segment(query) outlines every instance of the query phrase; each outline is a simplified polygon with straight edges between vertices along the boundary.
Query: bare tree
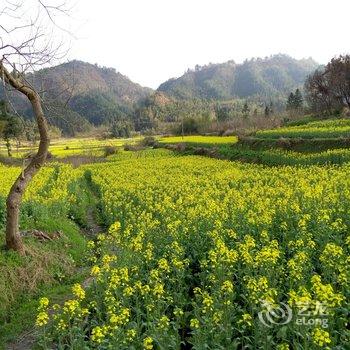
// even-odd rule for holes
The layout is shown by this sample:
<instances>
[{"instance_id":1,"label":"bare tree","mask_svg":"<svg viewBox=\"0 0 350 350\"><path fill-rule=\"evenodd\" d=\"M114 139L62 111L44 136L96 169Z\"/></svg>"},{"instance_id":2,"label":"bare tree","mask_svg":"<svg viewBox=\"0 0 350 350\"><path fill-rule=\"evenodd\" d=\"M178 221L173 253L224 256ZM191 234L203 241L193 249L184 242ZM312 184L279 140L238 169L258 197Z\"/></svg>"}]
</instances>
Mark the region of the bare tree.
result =
<instances>
[{"instance_id":1,"label":"bare tree","mask_svg":"<svg viewBox=\"0 0 350 350\"><path fill-rule=\"evenodd\" d=\"M331 91L334 99L338 101L341 104L349 108L350 108L350 55L341 55L338 57L333 58L327 65L326 68L326 73L328 77L331 87Z\"/></svg>"},{"instance_id":2,"label":"bare tree","mask_svg":"<svg viewBox=\"0 0 350 350\"><path fill-rule=\"evenodd\" d=\"M329 82L324 74L324 72L320 70L316 70L313 74L308 77L305 83L306 98L312 110L316 112L322 112L326 111L331 114L333 107L333 99L330 91L330 87Z\"/></svg>"},{"instance_id":3,"label":"bare tree","mask_svg":"<svg viewBox=\"0 0 350 350\"><path fill-rule=\"evenodd\" d=\"M68 10L65 2L42 0L4 0L0 13L0 78L3 84L4 91L13 90L25 96L30 103L34 114L40 137L40 142L37 152L31 159L29 163L16 180L11 188L7 198L6 247L15 250L21 255L25 254L25 248L19 233L19 212L23 194L29 183L45 162L50 144L48 126L43 110L42 100L37 90L26 78L26 73L33 72L37 69L51 64L65 55L63 44L54 39L55 29L60 29L57 18L66 14Z\"/></svg>"},{"instance_id":4,"label":"bare tree","mask_svg":"<svg viewBox=\"0 0 350 350\"><path fill-rule=\"evenodd\" d=\"M317 112L324 112L331 113L344 107L350 108L350 55L346 55L333 58L323 69L317 70L307 78L305 85L306 97L311 108Z\"/></svg>"}]
</instances>

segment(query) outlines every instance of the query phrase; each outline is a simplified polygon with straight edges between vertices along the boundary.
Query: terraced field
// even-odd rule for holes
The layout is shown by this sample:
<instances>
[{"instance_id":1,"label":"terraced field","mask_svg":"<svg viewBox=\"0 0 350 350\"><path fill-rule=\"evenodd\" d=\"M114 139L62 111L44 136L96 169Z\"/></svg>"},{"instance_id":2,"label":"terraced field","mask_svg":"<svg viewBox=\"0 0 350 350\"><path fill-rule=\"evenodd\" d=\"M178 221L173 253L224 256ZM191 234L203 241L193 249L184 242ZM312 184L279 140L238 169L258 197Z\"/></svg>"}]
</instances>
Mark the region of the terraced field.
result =
<instances>
[{"instance_id":1,"label":"terraced field","mask_svg":"<svg viewBox=\"0 0 350 350\"><path fill-rule=\"evenodd\" d=\"M318 121L310 122L306 124L279 128L270 130L262 130L257 132L256 135L257 138L265 138L269 139L284 138L301 138L308 139L313 138L313 139L317 138L321 139L326 138L339 138L341 137L346 138L350 137L350 119L336 119L334 120L330 120Z\"/></svg>"},{"instance_id":2,"label":"terraced field","mask_svg":"<svg viewBox=\"0 0 350 350\"><path fill-rule=\"evenodd\" d=\"M170 143L168 144L177 143L202 144L224 144L228 143L232 144L237 142L238 140L236 136L228 136L224 137L220 136L206 136L194 135L192 136L183 136L185 137L180 136L164 137L160 138L160 143Z\"/></svg>"},{"instance_id":3,"label":"terraced field","mask_svg":"<svg viewBox=\"0 0 350 350\"><path fill-rule=\"evenodd\" d=\"M51 141L50 151L53 156L60 158L75 155L98 156L102 156L104 153L104 148L107 146L121 147L126 144L133 144L142 138L138 137L137 138L127 139L113 139L99 140L95 138L55 139ZM14 157L22 158L35 151L37 146L24 142L17 150L16 144L13 142L12 151ZM0 156L7 156L7 151L6 147L3 142L0 146Z\"/></svg>"}]
</instances>

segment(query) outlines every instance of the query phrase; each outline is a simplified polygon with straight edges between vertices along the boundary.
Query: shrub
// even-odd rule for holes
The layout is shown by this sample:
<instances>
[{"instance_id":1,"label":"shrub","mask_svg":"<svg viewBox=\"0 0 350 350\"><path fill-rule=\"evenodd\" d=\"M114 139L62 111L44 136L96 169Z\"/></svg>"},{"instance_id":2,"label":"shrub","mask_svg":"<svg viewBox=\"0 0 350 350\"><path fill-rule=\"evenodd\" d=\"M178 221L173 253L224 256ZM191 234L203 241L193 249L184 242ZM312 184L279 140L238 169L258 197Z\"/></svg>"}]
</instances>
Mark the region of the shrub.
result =
<instances>
[{"instance_id":1,"label":"shrub","mask_svg":"<svg viewBox=\"0 0 350 350\"><path fill-rule=\"evenodd\" d=\"M149 147L156 147L158 144L158 140L157 140L152 136L146 136L145 138L144 136L144 140L143 138L140 143L142 146Z\"/></svg>"},{"instance_id":2,"label":"shrub","mask_svg":"<svg viewBox=\"0 0 350 350\"><path fill-rule=\"evenodd\" d=\"M104 149L104 157L106 157L116 154L118 151L117 147L113 146L105 146Z\"/></svg>"},{"instance_id":3,"label":"shrub","mask_svg":"<svg viewBox=\"0 0 350 350\"><path fill-rule=\"evenodd\" d=\"M145 149L145 147L140 144L125 144L124 146L124 150L127 151L134 151L132 152L140 151Z\"/></svg>"},{"instance_id":4,"label":"shrub","mask_svg":"<svg viewBox=\"0 0 350 350\"><path fill-rule=\"evenodd\" d=\"M176 135L186 134L184 135L193 134L198 134L200 129L200 121L192 117L186 117L188 118L184 118L184 119L180 125L178 125L174 131Z\"/></svg>"}]
</instances>

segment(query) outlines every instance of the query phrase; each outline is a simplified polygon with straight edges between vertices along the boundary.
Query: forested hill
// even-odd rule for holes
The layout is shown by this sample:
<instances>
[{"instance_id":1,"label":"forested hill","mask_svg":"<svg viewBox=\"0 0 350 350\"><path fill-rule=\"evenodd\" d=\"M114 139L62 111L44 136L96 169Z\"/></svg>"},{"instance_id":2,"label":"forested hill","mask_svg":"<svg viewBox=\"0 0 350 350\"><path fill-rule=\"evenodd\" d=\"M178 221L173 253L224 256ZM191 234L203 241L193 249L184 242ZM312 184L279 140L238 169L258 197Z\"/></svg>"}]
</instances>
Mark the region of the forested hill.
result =
<instances>
[{"instance_id":1,"label":"forested hill","mask_svg":"<svg viewBox=\"0 0 350 350\"><path fill-rule=\"evenodd\" d=\"M68 101L68 106L75 112L80 114L93 124L98 125L120 114L126 114L132 109L134 104L146 98L152 93L152 89L143 87L138 84L133 82L127 77L118 72L112 68L102 67L77 60L62 64L54 67L41 70L32 77L33 84L45 90L50 99L63 102Z\"/></svg>"},{"instance_id":2,"label":"forested hill","mask_svg":"<svg viewBox=\"0 0 350 350\"><path fill-rule=\"evenodd\" d=\"M257 96L270 98L284 96L294 89L303 85L305 78L319 66L312 58L299 60L281 54L262 59L260 58L248 60L241 64L237 64L233 61L219 64L211 64L204 66L196 66L194 70L189 70L181 77L168 80L159 86L158 90L178 99L216 99L225 100L235 98L244 98L253 96Z\"/></svg>"},{"instance_id":3,"label":"forested hill","mask_svg":"<svg viewBox=\"0 0 350 350\"><path fill-rule=\"evenodd\" d=\"M75 60L57 66L43 69L33 74L28 74L26 78L41 94L46 108L45 112L51 124L58 126L66 134L73 134L78 131L85 131L92 125L108 124L111 120L122 119L129 119L134 110L134 105L142 101L153 93L152 89L143 87L112 68L107 68ZM23 95L12 93L12 101L18 112L24 116L31 117L32 113L31 108L27 100ZM0 90L0 100L4 98L4 93Z\"/></svg>"},{"instance_id":4,"label":"forested hill","mask_svg":"<svg viewBox=\"0 0 350 350\"><path fill-rule=\"evenodd\" d=\"M236 115L243 107L244 102L255 103L254 108L261 112L267 103L273 103L275 108L284 108L286 98L295 88L303 85L306 77L319 66L313 59L297 60L285 55L276 55L268 58L247 60L241 64L235 64L233 60L220 64L210 64L202 67L196 66L195 70L190 70L178 79L171 79L161 85L156 93L151 88L145 88L113 69L75 60L58 66L43 69L26 77L40 92L43 98L46 114L51 124L58 126L66 136L89 130L92 125L110 125L117 121L129 123L138 130L144 130L148 128L156 128L157 122L176 122L181 115L197 117L203 114L213 112L213 103L217 105L229 102L235 106L232 113ZM12 101L18 113L31 118L32 111L28 101L23 95L12 93ZM0 100L5 98L0 85Z\"/></svg>"},{"instance_id":5,"label":"forested hill","mask_svg":"<svg viewBox=\"0 0 350 350\"><path fill-rule=\"evenodd\" d=\"M109 94L117 103L133 103L137 102L141 99L147 97L153 90L149 88L145 88L138 84L133 82L127 77L118 72L113 68L107 68L80 61L76 60L50 68L43 69L37 72L35 76L36 83L43 82L44 88L48 90L51 94L60 93L66 91L74 96L87 94L96 91Z\"/></svg>"}]
</instances>

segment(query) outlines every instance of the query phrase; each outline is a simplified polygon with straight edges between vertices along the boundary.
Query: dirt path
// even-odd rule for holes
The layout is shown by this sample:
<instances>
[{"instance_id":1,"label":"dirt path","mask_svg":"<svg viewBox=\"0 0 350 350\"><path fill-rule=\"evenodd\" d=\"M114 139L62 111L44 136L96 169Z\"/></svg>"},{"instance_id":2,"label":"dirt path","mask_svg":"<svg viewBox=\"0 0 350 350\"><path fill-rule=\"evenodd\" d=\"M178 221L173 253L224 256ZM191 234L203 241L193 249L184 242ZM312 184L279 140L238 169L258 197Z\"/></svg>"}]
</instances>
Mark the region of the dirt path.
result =
<instances>
[{"instance_id":1,"label":"dirt path","mask_svg":"<svg viewBox=\"0 0 350 350\"><path fill-rule=\"evenodd\" d=\"M101 233L104 231L97 221L96 218L97 213L96 212L96 208L92 207L89 207L87 213L87 224L88 228L83 230L85 235L89 238L92 238Z\"/></svg>"},{"instance_id":2,"label":"dirt path","mask_svg":"<svg viewBox=\"0 0 350 350\"><path fill-rule=\"evenodd\" d=\"M30 330L22 334L14 341L9 344L5 347L5 350L31 350L35 344L36 335L34 330Z\"/></svg>"}]
</instances>

